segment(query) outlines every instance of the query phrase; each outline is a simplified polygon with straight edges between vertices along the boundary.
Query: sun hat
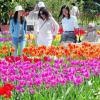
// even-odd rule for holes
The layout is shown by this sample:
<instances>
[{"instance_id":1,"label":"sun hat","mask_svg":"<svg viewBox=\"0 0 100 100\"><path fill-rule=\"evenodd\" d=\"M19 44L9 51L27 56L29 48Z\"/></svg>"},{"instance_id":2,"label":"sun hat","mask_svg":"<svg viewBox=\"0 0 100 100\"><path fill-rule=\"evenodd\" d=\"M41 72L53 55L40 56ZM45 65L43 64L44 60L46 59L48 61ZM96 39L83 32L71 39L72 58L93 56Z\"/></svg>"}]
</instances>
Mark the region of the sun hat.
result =
<instances>
[{"instance_id":1,"label":"sun hat","mask_svg":"<svg viewBox=\"0 0 100 100\"><path fill-rule=\"evenodd\" d=\"M88 27L93 27L94 28L96 26L95 23L90 23L89 22Z\"/></svg>"},{"instance_id":2,"label":"sun hat","mask_svg":"<svg viewBox=\"0 0 100 100\"><path fill-rule=\"evenodd\" d=\"M20 11L24 10L21 5L19 5L15 7L15 11Z\"/></svg>"},{"instance_id":3,"label":"sun hat","mask_svg":"<svg viewBox=\"0 0 100 100\"><path fill-rule=\"evenodd\" d=\"M38 4L38 6L39 8L44 7L45 7L45 6L44 2L40 1Z\"/></svg>"}]
</instances>

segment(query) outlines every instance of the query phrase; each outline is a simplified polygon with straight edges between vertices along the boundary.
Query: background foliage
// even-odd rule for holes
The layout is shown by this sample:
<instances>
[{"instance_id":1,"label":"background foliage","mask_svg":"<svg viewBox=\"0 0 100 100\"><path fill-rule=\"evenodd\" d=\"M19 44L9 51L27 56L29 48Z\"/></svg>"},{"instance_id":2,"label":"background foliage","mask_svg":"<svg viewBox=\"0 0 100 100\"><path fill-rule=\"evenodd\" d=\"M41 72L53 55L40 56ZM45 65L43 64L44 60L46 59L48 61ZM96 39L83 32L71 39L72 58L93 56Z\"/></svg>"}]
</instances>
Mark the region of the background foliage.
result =
<instances>
[{"instance_id":1,"label":"background foliage","mask_svg":"<svg viewBox=\"0 0 100 100\"><path fill-rule=\"evenodd\" d=\"M8 22L9 16L9 12L14 11L14 9L17 4L21 4L25 9L27 11L31 11L34 7L37 1L44 1L46 5L46 6L56 19L57 21L58 19L58 17L61 6L65 4L69 6L71 9L71 3L74 2L75 2L78 7L79 7L81 15L80 13L80 24L86 24L90 21L97 21L97 23L99 23L98 20L98 16L96 16L94 15L100 14L100 7L99 0L0 0L0 22L4 23L2 24L7 24Z\"/></svg>"}]
</instances>

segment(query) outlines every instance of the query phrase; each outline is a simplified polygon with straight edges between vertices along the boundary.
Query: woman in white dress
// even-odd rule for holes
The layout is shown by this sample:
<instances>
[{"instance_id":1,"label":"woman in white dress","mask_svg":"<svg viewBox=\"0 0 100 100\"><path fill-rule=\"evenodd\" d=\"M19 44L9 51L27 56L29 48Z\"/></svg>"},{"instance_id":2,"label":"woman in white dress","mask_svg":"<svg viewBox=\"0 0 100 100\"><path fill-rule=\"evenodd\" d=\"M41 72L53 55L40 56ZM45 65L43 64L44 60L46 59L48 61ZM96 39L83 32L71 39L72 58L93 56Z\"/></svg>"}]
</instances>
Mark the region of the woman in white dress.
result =
<instances>
[{"instance_id":1,"label":"woman in white dress","mask_svg":"<svg viewBox=\"0 0 100 100\"><path fill-rule=\"evenodd\" d=\"M37 33L37 45L40 46L42 45L47 46L51 46L53 38L54 38L58 31L59 27L58 23L56 22L52 16L51 17L47 9L46 8L42 8L39 10L38 17L39 17L38 21L37 28L35 29Z\"/></svg>"}]
</instances>

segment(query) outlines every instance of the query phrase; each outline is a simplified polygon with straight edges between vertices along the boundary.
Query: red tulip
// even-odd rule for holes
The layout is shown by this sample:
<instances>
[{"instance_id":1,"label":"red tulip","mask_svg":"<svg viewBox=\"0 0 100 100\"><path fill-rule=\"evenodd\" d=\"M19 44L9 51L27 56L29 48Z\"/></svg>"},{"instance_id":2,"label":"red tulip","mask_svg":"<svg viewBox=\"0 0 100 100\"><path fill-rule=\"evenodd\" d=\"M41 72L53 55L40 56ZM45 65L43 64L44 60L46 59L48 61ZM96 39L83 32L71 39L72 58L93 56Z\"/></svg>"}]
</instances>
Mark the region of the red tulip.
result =
<instances>
[{"instance_id":1,"label":"red tulip","mask_svg":"<svg viewBox=\"0 0 100 100\"><path fill-rule=\"evenodd\" d=\"M38 58L34 58L34 62L36 63L42 60Z\"/></svg>"},{"instance_id":2,"label":"red tulip","mask_svg":"<svg viewBox=\"0 0 100 100\"><path fill-rule=\"evenodd\" d=\"M11 84L10 83L6 83L4 86L0 87L0 96L3 96L5 98L10 98L11 96L11 91L14 90L15 87Z\"/></svg>"},{"instance_id":3,"label":"red tulip","mask_svg":"<svg viewBox=\"0 0 100 100\"><path fill-rule=\"evenodd\" d=\"M81 28L76 28L78 29L74 29L75 36L76 35L84 35L85 34L85 30Z\"/></svg>"},{"instance_id":4,"label":"red tulip","mask_svg":"<svg viewBox=\"0 0 100 100\"><path fill-rule=\"evenodd\" d=\"M59 27L58 33L62 34L63 32L63 28L61 27Z\"/></svg>"}]
</instances>

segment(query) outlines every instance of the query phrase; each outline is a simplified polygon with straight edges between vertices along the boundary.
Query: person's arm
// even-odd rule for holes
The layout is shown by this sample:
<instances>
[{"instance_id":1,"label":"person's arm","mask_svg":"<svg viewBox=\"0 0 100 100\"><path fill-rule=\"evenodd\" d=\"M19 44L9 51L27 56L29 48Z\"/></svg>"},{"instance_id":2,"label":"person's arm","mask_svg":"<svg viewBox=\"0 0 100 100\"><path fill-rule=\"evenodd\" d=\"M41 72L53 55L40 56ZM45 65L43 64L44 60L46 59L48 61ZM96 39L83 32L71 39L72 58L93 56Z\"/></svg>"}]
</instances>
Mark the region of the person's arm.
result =
<instances>
[{"instance_id":1,"label":"person's arm","mask_svg":"<svg viewBox=\"0 0 100 100\"><path fill-rule=\"evenodd\" d=\"M26 35L27 27L27 23L25 18L24 20L24 32Z\"/></svg>"},{"instance_id":2,"label":"person's arm","mask_svg":"<svg viewBox=\"0 0 100 100\"><path fill-rule=\"evenodd\" d=\"M57 23L53 17L51 17L52 24L52 28L53 36L55 36L58 32L59 28L59 24Z\"/></svg>"},{"instance_id":3,"label":"person's arm","mask_svg":"<svg viewBox=\"0 0 100 100\"><path fill-rule=\"evenodd\" d=\"M74 8L72 8L70 12L72 16L73 14L74 16Z\"/></svg>"},{"instance_id":4,"label":"person's arm","mask_svg":"<svg viewBox=\"0 0 100 100\"><path fill-rule=\"evenodd\" d=\"M34 33L37 35L39 32L39 26L41 22L39 18L38 21L37 19L34 23Z\"/></svg>"},{"instance_id":5,"label":"person's arm","mask_svg":"<svg viewBox=\"0 0 100 100\"><path fill-rule=\"evenodd\" d=\"M11 37L14 31L13 19L10 19L9 31L11 35Z\"/></svg>"},{"instance_id":6,"label":"person's arm","mask_svg":"<svg viewBox=\"0 0 100 100\"><path fill-rule=\"evenodd\" d=\"M74 27L75 28L79 28L78 22L76 17L74 16L73 15Z\"/></svg>"},{"instance_id":7,"label":"person's arm","mask_svg":"<svg viewBox=\"0 0 100 100\"><path fill-rule=\"evenodd\" d=\"M80 13L78 7L77 10L77 14L76 12L77 19L79 17Z\"/></svg>"},{"instance_id":8,"label":"person's arm","mask_svg":"<svg viewBox=\"0 0 100 100\"><path fill-rule=\"evenodd\" d=\"M39 30L39 23L38 12L34 12L33 16L32 17L33 20L32 21L34 29L34 33L37 34Z\"/></svg>"}]
</instances>

